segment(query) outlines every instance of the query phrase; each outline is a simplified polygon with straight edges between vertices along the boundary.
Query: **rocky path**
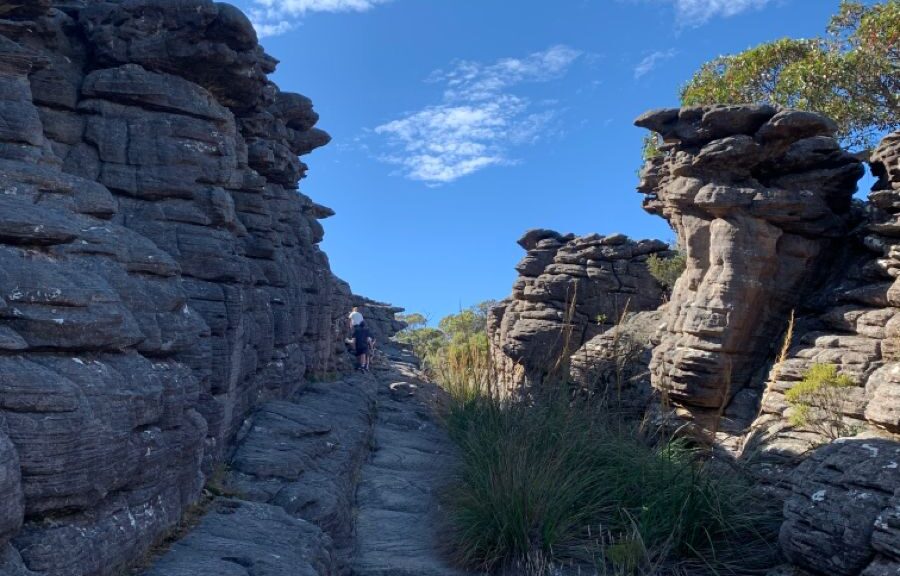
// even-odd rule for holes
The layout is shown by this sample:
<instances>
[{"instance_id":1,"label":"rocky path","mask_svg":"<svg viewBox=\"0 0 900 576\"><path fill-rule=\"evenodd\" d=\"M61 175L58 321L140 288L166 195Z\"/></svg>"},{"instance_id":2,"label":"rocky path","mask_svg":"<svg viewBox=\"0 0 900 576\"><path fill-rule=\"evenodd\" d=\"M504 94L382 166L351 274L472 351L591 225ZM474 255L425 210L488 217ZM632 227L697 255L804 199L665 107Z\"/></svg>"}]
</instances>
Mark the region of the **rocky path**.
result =
<instances>
[{"instance_id":1,"label":"rocky path","mask_svg":"<svg viewBox=\"0 0 900 576\"><path fill-rule=\"evenodd\" d=\"M357 491L357 522L356 547L351 565L353 576L448 576L462 574L447 565L440 557L440 516L437 494L451 472L455 457L452 444L434 418L432 406L436 391L433 385L419 379L411 364L395 357L375 371L379 381L378 408L370 459L362 467L360 484Z\"/></svg>"},{"instance_id":2,"label":"rocky path","mask_svg":"<svg viewBox=\"0 0 900 576\"><path fill-rule=\"evenodd\" d=\"M148 576L196 575L201 576L414 576L452 576L462 574L443 563L440 552L438 491L452 471L455 460L452 445L435 420L432 407L437 389L417 376L413 358L399 349L384 354L372 374L347 376L337 381L311 384L291 400L265 402L247 421L239 435L227 469L218 471L216 480L207 486L215 494L208 502L197 525L162 554L144 574Z\"/></svg>"}]
</instances>

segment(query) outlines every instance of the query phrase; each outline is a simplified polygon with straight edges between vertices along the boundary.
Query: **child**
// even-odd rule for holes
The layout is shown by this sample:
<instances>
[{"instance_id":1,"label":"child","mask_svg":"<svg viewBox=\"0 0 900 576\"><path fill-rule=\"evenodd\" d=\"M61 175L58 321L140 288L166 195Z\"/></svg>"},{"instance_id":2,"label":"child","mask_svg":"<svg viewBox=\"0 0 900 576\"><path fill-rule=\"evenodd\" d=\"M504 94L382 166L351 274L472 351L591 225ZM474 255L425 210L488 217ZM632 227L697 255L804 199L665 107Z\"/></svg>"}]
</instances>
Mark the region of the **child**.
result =
<instances>
[{"instance_id":1,"label":"child","mask_svg":"<svg viewBox=\"0 0 900 576\"><path fill-rule=\"evenodd\" d=\"M370 332L366 326L365 322L361 322L354 328L353 335L355 350L358 360L358 369L363 372L367 372L369 368L369 352L374 342Z\"/></svg>"}]
</instances>

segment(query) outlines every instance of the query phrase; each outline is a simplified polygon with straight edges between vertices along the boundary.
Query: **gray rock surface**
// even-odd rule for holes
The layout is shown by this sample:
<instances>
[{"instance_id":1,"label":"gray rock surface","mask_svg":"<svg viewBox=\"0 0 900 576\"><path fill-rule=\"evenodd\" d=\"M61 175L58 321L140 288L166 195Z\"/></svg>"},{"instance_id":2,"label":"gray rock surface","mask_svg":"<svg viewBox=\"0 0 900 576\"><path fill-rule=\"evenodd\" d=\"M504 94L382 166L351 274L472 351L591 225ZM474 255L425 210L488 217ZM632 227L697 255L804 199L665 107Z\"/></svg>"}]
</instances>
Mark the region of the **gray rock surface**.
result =
<instances>
[{"instance_id":1,"label":"gray rock surface","mask_svg":"<svg viewBox=\"0 0 900 576\"><path fill-rule=\"evenodd\" d=\"M228 486L246 500L271 504L279 507L294 517L308 521L322 529L331 539L336 565L343 565L349 556L352 543L354 520L352 514L360 468L368 456L376 407L377 383L370 378L359 376L334 381L311 384L297 397L290 401L271 401L259 407L245 424L248 430L239 436L226 478Z\"/></svg>"},{"instance_id":2,"label":"gray rock surface","mask_svg":"<svg viewBox=\"0 0 900 576\"><path fill-rule=\"evenodd\" d=\"M378 413L375 425L371 456L362 468L357 492L356 545L352 558L352 573L356 576L462 576L466 573L453 568L442 558L441 519L439 504L439 493L451 479L456 461L455 448L438 422L434 413L436 396L440 393L435 385L426 381L413 364L395 356L388 364L381 364L375 372L379 380Z\"/></svg>"},{"instance_id":3,"label":"gray rock surface","mask_svg":"<svg viewBox=\"0 0 900 576\"><path fill-rule=\"evenodd\" d=\"M440 554L438 492L454 468L456 455L432 411L437 387L421 379L407 352L389 345L377 359L373 374L347 376L335 381L315 383L288 400L267 402L253 413L242 430L218 490L225 494L214 499L200 523L156 560L145 576L184 574L270 574L384 576L463 575L446 564Z\"/></svg>"},{"instance_id":4,"label":"gray rock surface","mask_svg":"<svg viewBox=\"0 0 900 576\"><path fill-rule=\"evenodd\" d=\"M512 296L490 311L487 327L493 361L501 391L514 396L538 385L553 372L559 372L565 364L564 359L593 337L614 325L624 313L655 309L662 303L663 290L647 271L646 260L650 254L669 255L669 247L659 240L633 241L622 235L601 236L596 234L578 237L545 230L529 230L518 242L528 253L516 267L520 275L514 284ZM558 373L552 377L568 377Z\"/></svg>"},{"instance_id":5,"label":"gray rock surface","mask_svg":"<svg viewBox=\"0 0 900 576\"><path fill-rule=\"evenodd\" d=\"M331 373L345 365L341 329L352 300L349 287L333 275L319 245L324 235L320 221L333 213L296 190L307 168L297 157L329 142L307 97L282 92L267 79L277 63L260 48L249 20L232 6L207 0L46 1L0 2L0 299L0 546L4 576L26 569L45 575L102 575L115 573L150 550L198 499L205 480L219 467L247 416L260 404L291 398L313 377Z\"/></svg>"},{"instance_id":6,"label":"gray rock surface","mask_svg":"<svg viewBox=\"0 0 900 576\"><path fill-rule=\"evenodd\" d=\"M352 374L337 380L312 383L289 399L269 401L257 407L246 421L236 440L227 464L218 471L215 492L221 496L214 499L199 525L172 546L145 574L149 576L168 574L214 573L221 571L245 574L306 574L320 576L347 574L353 545L354 507L361 466L369 454L375 416L378 383L373 377Z\"/></svg>"},{"instance_id":7,"label":"gray rock surface","mask_svg":"<svg viewBox=\"0 0 900 576\"><path fill-rule=\"evenodd\" d=\"M331 554L329 537L313 524L292 516L277 506L234 499L219 499L212 506L199 525L183 539L173 545L170 552L145 573L146 576L245 576L251 574L261 576L281 576L287 574L299 576L324 576L334 573L335 561Z\"/></svg>"},{"instance_id":8,"label":"gray rock surface","mask_svg":"<svg viewBox=\"0 0 900 576\"><path fill-rule=\"evenodd\" d=\"M597 398L601 399L611 411L630 418L642 418L655 396L650 380L649 364L665 310L664 306L659 309L629 314L623 321L589 340L570 357L570 377L572 381Z\"/></svg>"},{"instance_id":9,"label":"gray rock surface","mask_svg":"<svg viewBox=\"0 0 900 576\"><path fill-rule=\"evenodd\" d=\"M793 494L785 503L785 521L780 532L780 545L790 561L816 573L840 576L895 574L900 570L900 535L897 528L897 497L900 493L900 446L897 442L875 438L860 438L835 442L817 450L794 471Z\"/></svg>"},{"instance_id":10,"label":"gray rock surface","mask_svg":"<svg viewBox=\"0 0 900 576\"><path fill-rule=\"evenodd\" d=\"M20 530L24 515L24 503L20 477L21 471L16 450L5 431L4 421L0 420L0 493L4 496L0 503L0 550L5 547L10 537Z\"/></svg>"}]
</instances>

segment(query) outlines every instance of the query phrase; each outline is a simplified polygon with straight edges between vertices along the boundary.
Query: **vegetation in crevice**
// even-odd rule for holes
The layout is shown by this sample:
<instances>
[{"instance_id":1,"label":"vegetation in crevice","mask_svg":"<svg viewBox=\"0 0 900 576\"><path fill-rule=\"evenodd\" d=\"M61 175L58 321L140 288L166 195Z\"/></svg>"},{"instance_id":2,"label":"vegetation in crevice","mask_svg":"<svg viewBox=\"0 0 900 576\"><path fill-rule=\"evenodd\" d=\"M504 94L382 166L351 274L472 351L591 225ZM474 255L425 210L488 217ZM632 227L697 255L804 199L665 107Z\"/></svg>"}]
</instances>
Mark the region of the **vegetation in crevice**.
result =
<instances>
[{"instance_id":1,"label":"vegetation in crevice","mask_svg":"<svg viewBox=\"0 0 900 576\"><path fill-rule=\"evenodd\" d=\"M661 257L655 253L650 255L647 260L648 269L652 277L666 290L666 294L670 296L676 282L686 268L686 257L684 253L680 251L676 251L674 255L667 257Z\"/></svg>"},{"instance_id":2,"label":"vegetation in crevice","mask_svg":"<svg viewBox=\"0 0 900 576\"><path fill-rule=\"evenodd\" d=\"M849 400L849 391L856 386L852 378L838 372L837 367L831 364L814 364L805 372L802 380L785 392L785 399L792 408L788 419L793 426L811 430L831 440L855 434L855 429L845 420L845 414Z\"/></svg>"}]
</instances>

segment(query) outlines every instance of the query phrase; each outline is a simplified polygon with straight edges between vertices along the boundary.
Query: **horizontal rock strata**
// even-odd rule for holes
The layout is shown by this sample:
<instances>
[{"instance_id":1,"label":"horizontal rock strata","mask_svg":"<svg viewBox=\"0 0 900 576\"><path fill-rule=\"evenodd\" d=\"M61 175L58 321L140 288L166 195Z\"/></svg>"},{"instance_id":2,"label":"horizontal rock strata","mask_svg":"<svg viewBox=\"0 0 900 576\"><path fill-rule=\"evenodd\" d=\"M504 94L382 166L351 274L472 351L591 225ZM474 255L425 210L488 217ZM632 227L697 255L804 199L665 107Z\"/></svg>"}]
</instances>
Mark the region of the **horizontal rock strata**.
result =
<instances>
[{"instance_id":1,"label":"horizontal rock strata","mask_svg":"<svg viewBox=\"0 0 900 576\"><path fill-rule=\"evenodd\" d=\"M277 63L260 48L249 20L232 6L207 0L48 1L4 2L0 17L0 413L0 570L2 574L103 575L120 571L176 525L228 451L228 445L256 405L294 396L309 376L333 372L340 364L342 329L352 299L348 285L335 278L319 245L324 233L319 220L333 214L296 190L307 167L297 158L328 142L329 136L315 127L318 117L307 97L282 92L267 78ZM248 522L281 523L286 520L247 507Z\"/></svg>"},{"instance_id":2,"label":"horizontal rock strata","mask_svg":"<svg viewBox=\"0 0 900 576\"><path fill-rule=\"evenodd\" d=\"M505 394L516 394L541 384L543 380L566 364L566 358L591 338L612 326L626 313L654 309L662 303L663 289L649 273L645 262L650 254L670 255L668 245L656 240L633 241L622 235L601 236L596 234L579 237L543 230L530 230L518 242L528 253L516 267L520 275L514 284L512 296L490 311L487 327L493 359L501 386ZM568 375L556 373L556 377Z\"/></svg>"},{"instance_id":3,"label":"horizontal rock strata","mask_svg":"<svg viewBox=\"0 0 900 576\"><path fill-rule=\"evenodd\" d=\"M720 411L738 398L752 408L739 393L753 384L759 368L773 355L778 335L784 330L790 314L820 282L836 241L846 233L850 217L851 198L864 169L857 157L843 151L832 136L836 126L823 116L805 112L780 111L768 106L714 106L650 111L635 122L657 133L663 138L662 154L646 163L639 189L645 196L644 209L667 219L676 231L687 258L686 270L676 284L665 318L666 328L651 363L653 385L698 416L705 410ZM752 409L739 416L752 419Z\"/></svg>"}]
</instances>

